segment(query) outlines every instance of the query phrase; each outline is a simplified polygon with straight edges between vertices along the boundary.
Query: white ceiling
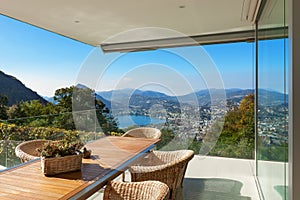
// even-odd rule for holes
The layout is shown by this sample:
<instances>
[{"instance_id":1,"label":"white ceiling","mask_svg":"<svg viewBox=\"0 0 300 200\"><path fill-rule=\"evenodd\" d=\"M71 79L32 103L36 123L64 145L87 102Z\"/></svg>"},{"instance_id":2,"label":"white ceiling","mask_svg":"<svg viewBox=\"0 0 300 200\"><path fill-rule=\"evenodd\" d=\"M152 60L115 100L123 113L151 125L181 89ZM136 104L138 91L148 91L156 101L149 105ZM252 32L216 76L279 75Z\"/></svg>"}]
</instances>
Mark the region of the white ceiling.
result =
<instances>
[{"instance_id":1,"label":"white ceiling","mask_svg":"<svg viewBox=\"0 0 300 200\"><path fill-rule=\"evenodd\" d=\"M152 27L159 27L173 30L189 36L202 35L247 30L253 30L253 22L251 21L255 13L258 0L108 0L6 0L0 0L0 13L13 18L36 26L62 35L91 45L96 46L108 41L109 38L117 34L137 28ZM153 34L148 31L154 29L145 29L141 36L137 37L133 34L128 34L132 37L115 37L109 41L119 43L139 40L160 39L168 36L161 34ZM275 8L279 0L271 0L272 4L267 6L272 7L266 15L266 18L271 18L272 13L278 14ZM247 20L245 19L249 10L251 10Z\"/></svg>"}]
</instances>

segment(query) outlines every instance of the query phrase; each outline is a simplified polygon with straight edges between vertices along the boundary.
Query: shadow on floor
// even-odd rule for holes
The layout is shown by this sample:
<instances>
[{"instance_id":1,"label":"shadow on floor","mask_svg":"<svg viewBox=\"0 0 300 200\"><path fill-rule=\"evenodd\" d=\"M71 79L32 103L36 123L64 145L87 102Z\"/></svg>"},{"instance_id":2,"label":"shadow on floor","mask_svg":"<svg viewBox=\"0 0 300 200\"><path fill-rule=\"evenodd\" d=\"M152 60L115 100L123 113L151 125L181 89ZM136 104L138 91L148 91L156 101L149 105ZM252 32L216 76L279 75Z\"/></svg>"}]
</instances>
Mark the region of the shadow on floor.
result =
<instances>
[{"instance_id":1,"label":"shadow on floor","mask_svg":"<svg viewBox=\"0 0 300 200\"><path fill-rule=\"evenodd\" d=\"M251 197L241 196L240 192L243 185L241 182L233 180L226 179L212 178L207 179L195 178L185 178L184 180L184 184L183 191L178 191L176 200L251 200Z\"/></svg>"}]
</instances>

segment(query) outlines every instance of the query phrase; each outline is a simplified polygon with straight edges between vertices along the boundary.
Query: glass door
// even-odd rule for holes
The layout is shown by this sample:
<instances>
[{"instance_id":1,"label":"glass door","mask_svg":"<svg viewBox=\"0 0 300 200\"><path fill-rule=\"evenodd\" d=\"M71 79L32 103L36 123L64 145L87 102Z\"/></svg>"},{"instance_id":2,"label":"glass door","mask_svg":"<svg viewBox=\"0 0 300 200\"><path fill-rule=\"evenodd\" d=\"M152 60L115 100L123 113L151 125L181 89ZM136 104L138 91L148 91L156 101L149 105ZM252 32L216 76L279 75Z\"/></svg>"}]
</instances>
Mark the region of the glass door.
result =
<instances>
[{"instance_id":1,"label":"glass door","mask_svg":"<svg viewBox=\"0 0 300 200\"><path fill-rule=\"evenodd\" d=\"M277 200L288 199L287 188L287 170L288 148L288 121L287 64L287 26L285 20L287 15L285 1L265 1L265 3L274 4L265 6L271 9L264 9L261 15L257 25L258 30L256 43L257 47L256 59L257 63L256 86L256 120L257 124L256 129L256 172L257 178L261 191L262 198L266 200Z\"/></svg>"}]
</instances>

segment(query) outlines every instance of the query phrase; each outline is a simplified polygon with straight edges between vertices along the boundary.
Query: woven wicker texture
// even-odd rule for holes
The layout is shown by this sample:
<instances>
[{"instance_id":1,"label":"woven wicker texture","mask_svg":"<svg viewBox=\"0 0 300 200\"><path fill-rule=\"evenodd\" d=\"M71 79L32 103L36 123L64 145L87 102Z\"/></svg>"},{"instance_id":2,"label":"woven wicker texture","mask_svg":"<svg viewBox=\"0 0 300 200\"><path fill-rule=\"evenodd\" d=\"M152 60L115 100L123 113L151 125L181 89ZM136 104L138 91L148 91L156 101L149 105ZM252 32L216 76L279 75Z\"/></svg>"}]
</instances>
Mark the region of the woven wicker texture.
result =
<instances>
[{"instance_id":1,"label":"woven wicker texture","mask_svg":"<svg viewBox=\"0 0 300 200\"><path fill-rule=\"evenodd\" d=\"M41 160L42 171L45 175L50 176L62 173L80 170L81 169L82 161L82 154L77 154L79 155L71 155L62 157L48 158L42 157Z\"/></svg>"},{"instance_id":2,"label":"woven wicker texture","mask_svg":"<svg viewBox=\"0 0 300 200\"><path fill-rule=\"evenodd\" d=\"M160 130L156 128L148 127L141 127L139 128L135 128L128 131L121 136L126 137L132 137L143 138L156 139L160 139L162 134ZM123 173L122 176L122 180L125 181L125 173Z\"/></svg>"},{"instance_id":3,"label":"woven wicker texture","mask_svg":"<svg viewBox=\"0 0 300 200\"><path fill-rule=\"evenodd\" d=\"M179 187L182 187L183 180L188 163L194 156L194 152L190 150L179 150L177 151L154 151L147 156L146 158L141 161L139 165L131 166L129 170L131 174L131 179L133 182L151 180L155 180L160 181L167 184L170 190L170 194L169 199L175 199L176 191Z\"/></svg>"},{"instance_id":4,"label":"woven wicker texture","mask_svg":"<svg viewBox=\"0 0 300 200\"><path fill-rule=\"evenodd\" d=\"M20 158L21 160L21 162L26 162L40 157L39 152L38 154L37 148L41 148L46 143L50 141L48 140L30 140L32 141L28 141L20 143L15 149L16 156Z\"/></svg>"},{"instance_id":5,"label":"woven wicker texture","mask_svg":"<svg viewBox=\"0 0 300 200\"><path fill-rule=\"evenodd\" d=\"M150 127L143 127L139 128L135 128L128 131L121 136L126 137L134 137L143 138L160 139L161 137L161 131L158 129Z\"/></svg>"},{"instance_id":6,"label":"woven wicker texture","mask_svg":"<svg viewBox=\"0 0 300 200\"><path fill-rule=\"evenodd\" d=\"M110 181L112 182L108 183L105 189L103 199L106 200L163 200L166 196L168 193L168 187L166 184L156 181L131 182L126 182Z\"/></svg>"}]
</instances>

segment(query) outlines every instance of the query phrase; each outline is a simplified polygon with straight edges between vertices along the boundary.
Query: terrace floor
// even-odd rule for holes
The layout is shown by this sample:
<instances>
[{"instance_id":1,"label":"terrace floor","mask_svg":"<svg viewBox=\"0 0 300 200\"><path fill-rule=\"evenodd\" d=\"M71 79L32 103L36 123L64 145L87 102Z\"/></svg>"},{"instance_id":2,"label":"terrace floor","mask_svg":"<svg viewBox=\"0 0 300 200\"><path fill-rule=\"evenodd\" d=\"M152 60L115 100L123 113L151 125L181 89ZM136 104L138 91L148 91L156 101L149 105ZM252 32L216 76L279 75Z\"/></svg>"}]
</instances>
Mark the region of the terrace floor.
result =
<instances>
[{"instance_id":1,"label":"terrace floor","mask_svg":"<svg viewBox=\"0 0 300 200\"><path fill-rule=\"evenodd\" d=\"M205 157L195 156L190 162L188 166L184 181L184 189L177 196L178 200L223 200L260 200L254 176L254 160L239 159L215 157ZM88 199L93 200L102 200L103 190L101 190ZM125 176L129 178L129 175Z\"/></svg>"}]
</instances>

